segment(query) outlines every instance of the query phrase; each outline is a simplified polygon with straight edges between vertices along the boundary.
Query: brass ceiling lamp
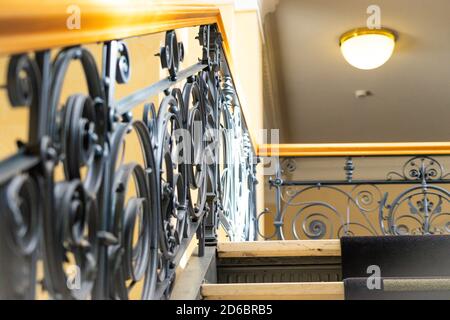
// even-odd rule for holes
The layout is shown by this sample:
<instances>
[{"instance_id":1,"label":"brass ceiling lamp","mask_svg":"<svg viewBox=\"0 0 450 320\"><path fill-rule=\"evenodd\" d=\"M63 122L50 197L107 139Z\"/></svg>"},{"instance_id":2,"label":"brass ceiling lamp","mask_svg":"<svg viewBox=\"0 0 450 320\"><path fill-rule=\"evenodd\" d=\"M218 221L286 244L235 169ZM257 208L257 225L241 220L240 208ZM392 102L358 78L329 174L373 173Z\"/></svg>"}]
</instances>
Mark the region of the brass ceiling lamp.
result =
<instances>
[{"instance_id":1,"label":"brass ceiling lamp","mask_svg":"<svg viewBox=\"0 0 450 320\"><path fill-rule=\"evenodd\" d=\"M387 29L379 29L359 28L347 32L342 35L340 39L340 45L341 51L346 61L351 65L359 69L366 70L370 70L378 68L383 65L389 60L393 53L395 48L396 37L394 33Z\"/></svg>"}]
</instances>

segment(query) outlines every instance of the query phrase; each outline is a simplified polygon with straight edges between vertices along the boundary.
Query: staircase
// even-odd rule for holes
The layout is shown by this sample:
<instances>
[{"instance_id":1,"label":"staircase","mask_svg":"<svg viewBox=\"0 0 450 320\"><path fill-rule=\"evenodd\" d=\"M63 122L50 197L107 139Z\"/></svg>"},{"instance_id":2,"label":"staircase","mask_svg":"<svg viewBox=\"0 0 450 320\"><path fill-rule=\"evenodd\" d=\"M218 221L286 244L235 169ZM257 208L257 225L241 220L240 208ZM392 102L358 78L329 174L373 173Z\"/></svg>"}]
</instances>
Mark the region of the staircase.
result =
<instances>
[{"instance_id":1,"label":"staircase","mask_svg":"<svg viewBox=\"0 0 450 320\"><path fill-rule=\"evenodd\" d=\"M255 300L339 300L344 298L344 289L341 281L340 251L341 253L339 240L306 240L302 241L269 241L238 243L220 243L217 248L217 283L204 283L201 288L201 295L203 299L226 300L232 299Z\"/></svg>"},{"instance_id":2,"label":"staircase","mask_svg":"<svg viewBox=\"0 0 450 320\"><path fill-rule=\"evenodd\" d=\"M173 293L172 299L239 300L342 300L344 296L340 257L341 253L339 240L302 240L300 241L268 241L246 242L227 242L219 243L216 248L207 248L206 258L210 257L210 261L205 264L205 258L192 257L187 267L179 276ZM196 281L200 289L192 291L193 286ZM192 277L197 274L197 281Z\"/></svg>"},{"instance_id":3,"label":"staircase","mask_svg":"<svg viewBox=\"0 0 450 320\"><path fill-rule=\"evenodd\" d=\"M267 241L234 243L232 242L220 243L215 247L208 247L204 258L191 258L186 270L181 273L174 290L173 299L234 300L336 300L353 299L355 291L347 291L347 287L362 279L362 290L371 290L366 285L368 278L348 277L348 242L337 240L301 240L299 241ZM380 278L383 283L381 291L370 292L369 297L385 297L380 292L387 294L399 299L436 297L436 299L447 299L450 295L450 279L447 272L442 270L442 266L448 265L449 259L443 255L439 260L436 255L445 253L445 242L448 238L433 239L424 235L424 238L401 239L416 242L411 247L400 245L400 250L407 252L405 256L399 254L400 261L411 256L411 248L418 248L414 259L428 260L433 264L438 261L441 271L432 271L429 267L423 268L424 275L416 278L410 274L414 268L406 267L401 269L399 275L394 277ZM372 257L370 251L379 262L383 262L382 256L385 251L390 258L392 246L384 242L386 238L374 238L377 244L370 248L365 247L369 256ZM350 261L357 263L364 261L364 253L357 250L356 256L350 257ZM395 259L389 258L389 265L397 265ZM427 273L435 272L435 276L428 276ZM383 269L389 274L390 270ZM190 296L185 294L189 291Z\"/></svg>"},{"instance_id":4,"label":"staircase","mask_svg":"<svg viewBox=\"0 0 450 320\"><path fill-rule=\"evenodd\" d=\"M340 245L339 240L323 240L318 241L310 240L300 241L269 241L238 243L220 243L217 248L217 274L219 283L266 283L289 282L324 282L339 281L341 277L340 254Z\"/></svg>"}]
</instances>

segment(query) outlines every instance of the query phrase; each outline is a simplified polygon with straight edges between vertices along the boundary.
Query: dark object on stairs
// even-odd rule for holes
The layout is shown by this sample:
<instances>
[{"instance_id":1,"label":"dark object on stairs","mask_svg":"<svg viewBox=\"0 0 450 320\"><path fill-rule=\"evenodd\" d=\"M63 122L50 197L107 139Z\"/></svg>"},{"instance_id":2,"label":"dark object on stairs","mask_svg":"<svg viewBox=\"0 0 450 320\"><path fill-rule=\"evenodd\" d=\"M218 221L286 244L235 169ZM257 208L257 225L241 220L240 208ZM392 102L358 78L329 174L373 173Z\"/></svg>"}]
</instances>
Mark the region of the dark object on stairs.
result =
<instances>
[{"instance_id":1,"label":"dark object on stairs","mask_svg":"<svg viewBox=\"0 0 450 320\"><path fill-rule=\"evenodd\" d=\"M381 273L379 276L385 278L422 278L426 277L443 278L450 278L450 236L387 236L385 237L345 237L341 239L342 261L342 270L344 279L353 278L366 278L372 275L373 271L367 270L371 266L378 266Z\"/></svg>"},{"instance_id":2,"label":"dark object on stairs","mask_svg":"<svg viewBox=\"0 0 450 320\"><path fill-rule=\"evenodd\" d=\"M369 278L350 278L344 280L345 296L345 300L450 300L450 278L445 279L431 278L416 279L386 278L381 278L379 283L380 285L379 289L370 289L367 282ZM369 280L370 284L375 284L370 279Z\"/></svg>"}]
</instances>

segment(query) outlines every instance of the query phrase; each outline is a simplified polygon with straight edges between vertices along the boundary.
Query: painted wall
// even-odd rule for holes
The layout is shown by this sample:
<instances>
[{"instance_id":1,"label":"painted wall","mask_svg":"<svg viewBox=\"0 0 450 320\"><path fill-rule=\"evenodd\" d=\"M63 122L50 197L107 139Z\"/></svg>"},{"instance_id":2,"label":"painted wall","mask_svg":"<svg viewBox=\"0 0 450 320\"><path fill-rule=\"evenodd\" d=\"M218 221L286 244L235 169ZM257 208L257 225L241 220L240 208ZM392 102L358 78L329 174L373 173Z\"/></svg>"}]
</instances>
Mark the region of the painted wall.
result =
<instances>
[{"instance_id":1,"label":"painted wall","mask_svg":"<svg viewBox=\"0 0 450 320\"><path fill-rule=\"evenodd\" d=\"M242 1L230 1L230 4L222 5L220 7L229 39L231 43L232 54L235 70L234 77L240 100L246 116L246 121L249 129L256 138L260 130L264 128L263 121L264 110L263 107L263 63L262 59L263 47L263 35L261 27L261 18L259 9L256 2L252 1L248 1L246 6L241 5ZM257 186L257 212L264 210L264 179L262 167L258 165L257 176L259 183ZM260 229L264 229L263 224Z\"/></svg>"}]
</instances>

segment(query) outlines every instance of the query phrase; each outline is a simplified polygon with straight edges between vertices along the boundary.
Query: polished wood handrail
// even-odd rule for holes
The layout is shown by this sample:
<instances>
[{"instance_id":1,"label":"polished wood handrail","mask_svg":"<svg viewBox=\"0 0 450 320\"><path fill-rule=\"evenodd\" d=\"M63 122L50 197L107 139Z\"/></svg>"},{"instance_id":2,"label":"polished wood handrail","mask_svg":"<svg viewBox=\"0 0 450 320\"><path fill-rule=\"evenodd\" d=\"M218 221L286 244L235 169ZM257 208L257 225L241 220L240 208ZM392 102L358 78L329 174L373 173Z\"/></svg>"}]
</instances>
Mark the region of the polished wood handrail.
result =
<instances>
[{"instance_id":1,"label":"polished wood handrail","mask_svg":"<svg viewBox=\"0 0 450 320\"><path fill-rule=\"evenodd\" d=\"M258 146L258 156L301 157L325 157L348 156L385 156L430 155L450 155L450 142L419 142L417 143L345 143L323 144L264 144Z\"/></svg>"},{"instance_id":2,"label":"polished wood handrail","mask_svg":"<svg viewBox=\"0 0 450 320\"><path fill-rule=\"evenodd\" d=\"M206 24L217 23L224 36L225 47L229 52L229 46L219 9L215 6L205 5L198 1L187 1L135 0L106 1L102 0L18 0L12 1L0 0L0 54L9 54L51 48L105 41L161 32L169 30ZM70 30L67 26L67 21L71 14L66 11L71 5L76 5L80 10L81 24L79 29Z\"/></svg>"}]
</instances>

